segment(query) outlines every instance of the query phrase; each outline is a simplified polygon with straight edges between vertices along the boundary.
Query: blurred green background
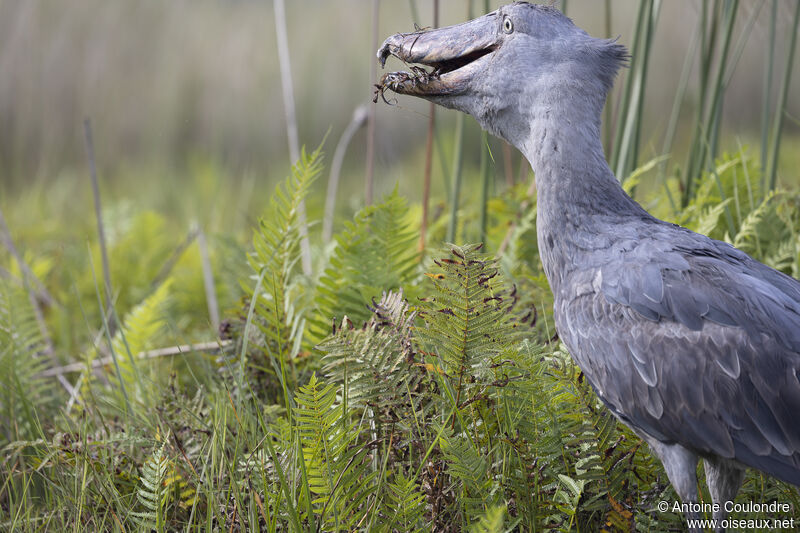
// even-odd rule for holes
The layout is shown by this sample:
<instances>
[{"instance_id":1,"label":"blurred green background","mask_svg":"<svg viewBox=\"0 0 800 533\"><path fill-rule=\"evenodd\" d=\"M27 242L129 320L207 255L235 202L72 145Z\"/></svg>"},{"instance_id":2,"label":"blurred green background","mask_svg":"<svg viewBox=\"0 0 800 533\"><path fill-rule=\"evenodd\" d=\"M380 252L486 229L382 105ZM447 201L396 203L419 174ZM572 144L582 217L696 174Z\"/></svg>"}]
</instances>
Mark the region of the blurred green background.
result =
<instances>
[{"instance_id":1,"label":"blurred green background","mask_svg":"<svg viewBox=\"0 0 800 533\"><path fill-rule=\"evenodd\" d=\"M4 206L34 183L56 184L69 175L87 176L82 120L88 116L93 122L100 180L128 182L124 193L135 196L140 187L135 183L155 173L159 182L192 180L198 166L213 164L230 187L240 187L242 177L252 176L259 184L285 175L289 164L272 1L106 1L0 0L0 180ZM330 129L327 151L329 155L355 107L372 99L370 71L376 55L372 41L372 2L365 0L292 0L287 3L288 34L301 143L315 147ZM686 52L700 11L698 0L673 0L662 4L653 44L644 115L645 156L658 154ZM726 95L723 123L725 142L734 146L738 137L745 145L759 133L770 12L757 0L742 3L736 27L743 27L753 12L759 10ZM427 105L412 98L400 98L396 107L377 104L376 180L379 191L391 188L398 180L413 197L422 169L407 163L418 155L425 140ZM380 40L393 33L432 25L432 0L380 2L378 35ZM594 36L606 36L605 3L597 0L568 0L567 14ZM612 0L611 35L630 45L637 3L633 0ZM364 173L365 131L356 136L345 161L344 188L359 191ZM791 24L793 0L779 1L775 65L782 65ZM469 14L465 0L441 1L441 25L464 21ZM800 116L800 76L793 76L787 109L791 118ZM796 152L791 138L799 133L797 118L786 120L787 152ZM780 168L783 179L791 179L797 164ZM188 184L176 201L189 201L193 188ZM439 115L444 128L455 113L442 111ZM467 166L478 156L478 150L466 150ZM689 136L678 134L674 152L685 150L680 140ZM477 127L471 121L466 134L476 137ZM354 204L359 204L358 194L342 196ZM55 187L50 194L74 194ZM477 15L483 4L477 1L473 9ZM491 1L493 8L505 2Z\"/></svg>"}]
</instances>

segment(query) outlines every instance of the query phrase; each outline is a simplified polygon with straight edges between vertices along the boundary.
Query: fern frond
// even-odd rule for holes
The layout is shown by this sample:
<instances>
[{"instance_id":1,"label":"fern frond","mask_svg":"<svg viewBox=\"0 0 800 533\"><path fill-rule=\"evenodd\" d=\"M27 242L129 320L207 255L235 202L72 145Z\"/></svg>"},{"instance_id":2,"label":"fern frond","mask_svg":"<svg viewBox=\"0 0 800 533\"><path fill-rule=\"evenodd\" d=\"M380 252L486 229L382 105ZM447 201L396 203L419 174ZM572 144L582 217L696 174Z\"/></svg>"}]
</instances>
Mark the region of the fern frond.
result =
<instances>
[{"instance_id":1,"label":"fern frond","mask_svg":"<svg viewBox=\"0 0 800 533\"><path fill-rule=\"evenodd\" d=\"M157 397L152 386L154 380L150 377L145 377L137 361L138 355L155 346L161 336L166 323L165 313L170 300L171 280L167 280L143 301L136 306L124 317L122 326L116 333L112 341L112 345L115 358L115 366L110 369L109 381L113 384L112 393L118 406L125 405L124 394L130 399L141 405L150 405Z\"/></svg>"},{"instance_id":2,"label":"fern frond","mask_svg":"<svg viewBox=\"0 0 800 533\"><path fill-rule=\"evenodd\" d=\"M584 490L586 483L585 481L575 479L563 474L558 475L559 484L554 499L558 508L569 521L567 527L559 528L563 531L572 531L572 526L574 518L578 510L578 505Z\"/></svg>"},{"instance_id":3,"label":"fern frond","mask_svg":"<svg viewBox=\"0 0 800 533\"><path fill-rule=\"evenodd\" d=\"M442 431L441 448L447 462L449 475L461 483L465 489L465 493L474 497L491 487L491 480L489 476L489 466L483 454L466 438L449 435L447 431Z\"/></svg>"},{"instance_id":4,"label":"fern frond","mask_svg":"<svg viewBox=\"0 0 800 533\"><path fill-rule=\"evenodd\" d=\"M387 506L384 511L389 519L387 526L388 530L396 529L400 531L414 533L424 531L425 495L420 492L420 488L414 480L405 476L400 472L395 477L394 481L388 483L388 491Z\"/></svg>"},{"instance_id":5,"label":"fern frond","mask_svg":"<svg viewBox=\"0 0 800 533\"><path fill-rule=\"evenodd\" d=\"M348 529L363 516L361 512L366 498L375 488L372 482L377 473L370 472L364 458L368 451L366 447L351 446L359 436L355 424L342 424L343 409L341 404L335 404L337 389L333 384L323 385L314 374L307 385L301 387L296 394L297 407L294 411L295 422L315 515L332 530Z\"/></svg>"},{"instance_id":6,"label":"fern frond","mask_svg":"<svg viewBox=\"0 0 800 533\"><path fill-rule=\"evenodd\" d=\"M794 277L798 276L797 270L800 259L800 236L791 235L778 244L772 252L764 258L764 263L769 266L778 270L789 273Z\"/></svg>"},{"instance_id":7,"label":"fern frond","mask_svg":"<svg viewBox=\"0 0 800 533\"><path fill-rule=\"evenodd\" d=\"M410 311L402 292L385 294L373 309L373 315L364 327L356 328L349 325L349 320L346 316L336 333L317 347L325 353L323 359L326 376L345 386L349 408L364 409L369 405L379 417L384 416L389 419L398 419L398 413L408 412L409 391L416 391L422 375L415 361L415 355L412 343L412 328L417 313Z\"/></svg>"},{"instance_id":8,"label":"fern frond","mask_svg":"<svg viewBox=\"0 0 800 533\"><path fill-rule=\"evenodd\" d=\"M696 221L691 229L704 235L710 235L718 228L720 217L724 214L725 210L732 199L728 199L711 207L704 209Z\"/></svg>"},{"instance_id":9,"label":"fern frond","mask_svg":"<svg viewBox=\"0 0 800 533\"><path fill-rule=\"evenodd\" d=\"M44 355L46 347L31 304L24 289L12 285L4 279L0 279L0 369L0 421L0 443L34 438L40 435L35 430L38 418L54 403L57 391L51 387L52 382L38 376L47 366L47 359Z\"/></svg>"},{"instance_id":10,"label":"fern frond","mask_svg":"<svg viewBox=\"0 0 800 533\"><path fill-rule=\"evenodd\" d=\"M758 228L762 224L763 220L774 207L771 202L775 197L775 192L773 191L766 196L762 202L743 219L738 231L734 238L733 242L734 246L754 255L758 257L761 255L761 235Z\"/></svg>"},{"instance_id":11,"label":"fern frond","mask_svg":"<svg viewBox=\"0 0 800 533\"><path fill-rule=\"evenodd\" d=\"M480 245L468 245L463 247L452 246L449 258L434 261L440 271L428 275L433 281L436 295L422 299L419 315L427 326L419 329L419 339L428 352L436 354L440 360L455 392L456 404L464 397L463 393L475 377L488 378L493 376L492 365L503 347L513 343L517 324L510 319L511 299L506 292L496 261L479 255Z\"/></svg>"},{"instance_id":12,"label":"fern frond","mask_svg":"<svg viewBox=\"0 0 800 533\"><path fill-rule=\"evenodd\" d=\"M415 250L417 236L411 224L407 202L396 190L384 197L380 203L365 207L357 213L353 221L345 224L345 229L336 236L336 245L329 263L320 279L315 300L318 311L309 324L310 341L316 344L329 335L331 321L340 322L345 315L356 325L364 324L370 317L369 303L385 291L410 290L418 269L419 255Z\"/></svg>"},{"instance_id":13,"label":"fern frond","mask_svg":"<svg viewBox=\"0 0 800 533\"><path fill-rule=\"evenodd\" d=\"M154 453L143 465L140 478L140 485L136 493L137 500L144 510L130 513L141 527L158 531L164 531L166 501L168 494L164 489L164 481L170 463L164 452L169 436L168 432L159 447L155 449Z\"/></svg>"},{"instance_id":14,"label":"fern frond","mask_svg":"<svg viewBox=\"0 0 800 533\"><path fill-rule=\"evenodd\" d=\"M633 195L634 191L642 180L643 176L654 169L663 162L671 158L668 154L655 157L639 166L631 172L629 176L623 180L622 186L629 195Z\"/></svg>"},{"instance_id":15,"label":"fern frond","mask_svg":"<svg viewBox=\"0 0 800 533\"><path fill-rule=\"evenodd\" d=\"M505 527L505 521L507 510L506 505L493 505L486 510L485 514L481 515L476 523L473 524L470 528L471 533L503 533L508 531L512 531L516 524L514 524L509 527Z\"/></svg>"},{"instance_id":16,"label":"fern frond","mask_svg":"<svg viewBox=\"0 0 800 533\"><path fill-rule=\"evenodd\" d=\"M278 369L296 356L304 333L304 317L307 281L300 278L296 272L300 254L300 243L302 236L301 206L311 186L322 170L322 146L310 154L303 148L300 160L293 166L291 175L281 184L276 187L266 214L259 220L259 227L253 237L253 252L248 259L253 274L249 283L243 283L243 289L253 305L254 323L257 327L257 332L251 332L253 343L264 356L253 361L240 361L239 369L243 371L250 365L259 373L281 373ZM239 376L238 384L243 382L244 376ZM290 386L283 382L284 391Z\"/></svg>"}]
</instances>

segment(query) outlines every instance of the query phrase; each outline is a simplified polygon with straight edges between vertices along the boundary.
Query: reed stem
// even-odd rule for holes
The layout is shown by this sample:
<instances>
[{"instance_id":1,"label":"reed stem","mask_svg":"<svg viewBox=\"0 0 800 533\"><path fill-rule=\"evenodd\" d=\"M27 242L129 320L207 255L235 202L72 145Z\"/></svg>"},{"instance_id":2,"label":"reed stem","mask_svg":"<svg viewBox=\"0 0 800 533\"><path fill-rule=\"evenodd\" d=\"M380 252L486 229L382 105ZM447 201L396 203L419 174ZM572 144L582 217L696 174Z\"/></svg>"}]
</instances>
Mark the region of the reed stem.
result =
<instances>
[{"instance_id":1,"label":"reed stem","mask_svg":"<svg viewBox=\"0 0 800 533\"><path fill-rule=\"evenodd\" d=\"M287 134L291 159L293 164L300 160L300 148L296 116L295 105L287 31L287 27L284 0L274 0L274 6L276 34L285 114L287 127ZM301 266L305 275L310 276L312 272L311 254L307 228L305 202L301 200L298 207L301 239L300 245L301 249Z\"/></svg>"},{"instance_id":2,"label":"reed stem","mask_svg":"<svg viewBox=\"0 0 800 533\"><path fill-rule=\"evenodd\" d=\"M480 140L481 144L480 161L481 194L480 203L479 228L479 241L483 243L487 243L488 207L490 183L491 176L489 162L490 155L489 148L489 137L487 132L482 129ZM484 0L483 4L484 12L489 12L489 0Z\"/></svg>"},{"instance_id":3,"label":"reed stem","mask_svg":"<svg viewBox=\"0 0 800 533\"><path fill-rule=\"evenodd\" d=\"M769 37L769 44L767 53L762 104L761 147L760 161L762 177L761 190L763 194L766 176L770 122L769 117L771 109L771 99L773 90L772 83L774 65L775 45L777 10L778 0L772 0L770 16Z\"/></svg>"},{"instance_id":4,"label":"reed stem","mask_svg":"<svg viewBox=\"0 0 800 533\"><path fill-rule=\"evenodd\" d=\"M638 158L638 148L643 110L643 102L649 62L649 57L652 46L652 36L660 8L660 0L644 0L640 6L640 10L637 16L637 27L635 31L633 61L631 72L626 84L626 93L622 105L622 111L624 119L621 123L622 127L617 133L617 140L614 148L615 158L613 167L616 175L619 180L625 179L634 167Z\"/></svg>"},{"instance_id":5,"label":"reed stem","mask_svg":"<svg viewBox=\"0 0 800 533\"><path fill-rule=\"evenodd\" d=\"M488 206L490 183L491 176L489 162L488 144L489 140L488 133L482 129L481 136L482 149L480 155L480 165L481 187L479 228L479 241L483 243L487 243Z\"/></svg>"},{"instance_id":6,"label":"reed stem","mask_svg":"<svg viewBox=\"0 0 800 533\"><path fill-rule=\"evenodd\" d=\"M456 118L452 174L451 210L447 233L447 243L455 243L457 230L459 202L462 174L462 155L463 149L464 115L461 113L457 113Z\"/></svg>"},{"instance_id":7,"label":"reed stem","mask_svg":"<svg viewBox=\"0 0 800 533\"><path fill-rule=\"evenodd\" d=\"M694 33L683 63L676 95L673 101L673 104L661 151L662 155L667 156L670 154L676 133L681 110L685 97L690 75L694 62L701 33L701 29L698 25L697 29ZM665 190L673 212L677 212L678 207L666 182L666 167L668 158L666 158L659 164L658 175L658 181L664 184Z\"/></svg>"},{"instance_id":8,"label":"reed stem","mask_svg":"<svg viewBox=\"0 0 800 533\"><path fill-rule=\"evenodd\" d=\"M609 98L606 103L604 111L604 141L605 149L607 154L610 152L613 132L613 107L611 104L611 98ZM612 36L612 5L611 0L605 0L605 37L610 39Z\"/></svg>"},{"instance_id":9,"label":"reed stem","mask_svg":"<svg viewBox=\"0 0 800 533\"><path fill-rule=\"evenodd\" d=\"M333 221L335 213L336 194L337 194L343 160L348 147L354 135L367 121L369 114L369 107L366 105L361 105L355 109L350 122L340 138L335 150L331 165L326 196L322 227L322 242L327 243L331 241L333 230Z\"/></svg>"},{"instance_id":10,"label":"reed stem","mask_svg":"<svg viewBox=\"0 0 800 533\"><path fill-rule=\"evenodd\" d=\"M209 320L215 333L219 331L220 323L220 315L212 266L207 241L204 231L198 227L197 230L197 241L200 253L204 288L209 316Z\"/></svg>"},{"instance_id":11,"label":"reed stem","mask_svg":"<svg viewBox=\"0 0 800 533\"><path fill-rule=\"evenodd\" d=\"M111 275L103 221L102 216L102 208L97 176L91 124L90 119L86 118L84 121L84 130L86 147L94 204L95 215L97 224L99 247L100 247L102 267L104 283L104 290L106 309L113 309ZM111 336L115 329L115 323L112 316L109 320L108 324Z\"/></svg>"},{"instance_id":12,"label":"reed stem","mask_svg":"<svg viewBox=\"0 0 800 533\"><path fill-rule=\"evenodd\" d=\"M787 98L790 85L797 39L798 28L800 24L800 0L795 5L794 15L791 29L790 30L790 42L786 57L786 62L784 67L780 94L779 95L772 126L773 125L771 149L768 161L769 190L775 190L777 179L777 169L778 159L781 141L782 127L785 111Z\"/></svg>"},{"instance_id":13,"label":"reed stem","mask_svg":"<svg viewBox=\"0 0 800 533\"><path fill-rule=\"evenodd\" d=\"M621 158L623 140L630 111L630 103L635 77L634 73L639 62L638 45L644 25L643 23L648 4L650 4L652 0L643 0L639 5L637 13L632 44L633 48L630 68L627 73L620 103L617 109L618 113L617 128L613 144L611 148L610 167L616 171L619 167ZM617 174L618 180L623 178L618 172Z\"/></svg>"},{"instance_id":14,"label":"reed stem","mask_svg":"<svg viewBox=\"0 0 800 533\"><path fill-rule=\"evenodd\" d=\"M422 204L422 217L420 229L420 237L418 245L418 249L420 252L424 251L426 245L427 231L429 220L429 212L431 176L432 170L433 148L435 133L435 116L436 106L432 101L429 105L429 112L426 145L426 155L424 173ZM433 7L433 28L438 27L439 15L439 0L434 0ZM414 6L412 1L412 7Z\"/></svg>"},{"instance_id":15,"label":"reed stem","mask_svg":"<svg viewBox=\"0 0 800 533\"><path fill-rule=\"evenodd\" d=\"M376 106L373 102L370 109L367 125L367 148L366 161L365 184L365 205L372 205L374 192L374 173L375 143L376 127L375 122L376 116ZM379 32L379 14L380 0L373 0L372 5L372 44L371 51L377 50L378 46ZM377 63L371 53L369 88L370 86L370 93L377 77Z\"/></svg>"}]
</instances>

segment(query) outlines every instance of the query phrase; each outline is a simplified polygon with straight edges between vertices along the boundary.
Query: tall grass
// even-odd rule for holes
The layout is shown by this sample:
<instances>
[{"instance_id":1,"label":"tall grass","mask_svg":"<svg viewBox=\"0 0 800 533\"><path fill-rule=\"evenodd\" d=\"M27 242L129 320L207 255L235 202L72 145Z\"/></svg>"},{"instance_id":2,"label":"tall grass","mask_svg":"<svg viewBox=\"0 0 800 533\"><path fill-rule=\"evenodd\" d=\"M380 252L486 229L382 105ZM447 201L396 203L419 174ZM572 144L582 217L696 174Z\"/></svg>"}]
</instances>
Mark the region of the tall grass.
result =
<instances>
[{"instance_id":1,"label":"tall grass","mask_svg":"<svg viewBox=\"0 0 800 533\"><path fill-rule=\"evenodd\" d=\"M644 101L650 53L652 49L652 37L657 21L660 4L660 0L643 0L639 4L633 36L631 68L625 81L622 99L618 108L617 120L621 127L617 130L609 163L619 179L623 179L637 165L644 105Z\"/></svg>"},{"instance_id":2,"label":"tall grass","mask_svg":"<svg viewBox=\"0 0 800 533\"><path fill-rule=\"evenodd\" d=\"M696 102L692 109L693 129L686 162L683 167L680 185L680 207L686 207L694 195L697 181L703 172L713 168L714 159L719 155L722 115L726 92L741 54L746 45L763 3L751 7L750 17L742 27L737 27L737 18L742 7L737 0L716 0L712 2L700 2L697 30L690 44L679 79L678 87L662 145L662 154L669 155L673 146L681 111L692 101ZM632 64L625 83L623 97L616 111L617 119L621 126L617 131L610 161L619 179L624 179L640 164L641 124L643 118L648 59L652 52L652 33L656 31L658 3L644 1L639 3L639 10L633 32ZM782 74L781 92L774 113L771 109L771 95L775 92L773 70L775 47L777 1L773 1L768 32L769 44L765 71L760 152L764 179L768 180L768 190L776 187L775 176L772 172L778 161L783 118L786 104L784 88L788 86L794 64L793 58L797 31L797 9L790 29L786 60ZM696 87L690 87L691 72L697 48L699 46L699 61L696 68ZM667 164L659 165L661 177ZM670 195L671 204L677 206Z\"/></svg>"},{"instance_id":3,"label":"tall grass","mask_svg":"<svg viewBox=\"0 0 800 533\"><path fill-rule=\"evenodd\" d=\"M337 223L310 185L321 170L321 153L303 154L290 176L270 197L259 179L237 188L221 168L202 161L193 169L194 214L180 213L187 187L159 174L105 184L100 218L106 223L114 312L104 313L102 278L93 273L102 255L91 225L91 192L85 178L32 190L0 211L5 243L15 231L18 254L0 254L0 530L445 531L576 530L664 531L682 527L681 516L652 512L653 501L676 499L658 462L602 405L553 337L550 294L539 263L535 235L535 193L523 182L495 194L492 140L461 123L451 130L440 122L430 135L425 165L439 170L445 184L429 215L427 260L417 247L421 210L395 192ZM761 163L743 151L719 155L725 93L755 14L743 26L739 3L719 1L698 17L696 44L702 55L697 78L687 57L662 146L669 152L682 110L689 110L704 149L687 201L667 210L657 203L655 214L733 243L773 267L797 276L800 272L798 191L758 197L760 184L773 182L793 60L783 62L779 87L764 83L778 96L763 103L770 147ZM632 65L622 89L628 103L608 106L618 125L617 161L629 188L651 167L643 125L655 66L651 63L660 2L643 2ZM751 472L741 501L781 501L800 506L798 490ZM300 205L306 199L309 219L326 219L325 234L310 234L312 278L302 274ZM58 363L41 357L50 341L37 325L36 306L41 304ZM147 190L156 210L129 203L126 187ZM477 234L486 245L434 249L441 240L462 240ZM472 179L481 185L479 201L459 199ZM478 169L464 156L473 142L481 143ZM691 107L695 83L705 86L702 106ZM59 373L69 379L66 391L51 381ZM118 315L119 330L113 334L106 317ZM482 252L504 248L502 262ZM615 3L605 2L608 22ZM339 169L345 148L333 158Z\"/></svg>"}]
</instances>

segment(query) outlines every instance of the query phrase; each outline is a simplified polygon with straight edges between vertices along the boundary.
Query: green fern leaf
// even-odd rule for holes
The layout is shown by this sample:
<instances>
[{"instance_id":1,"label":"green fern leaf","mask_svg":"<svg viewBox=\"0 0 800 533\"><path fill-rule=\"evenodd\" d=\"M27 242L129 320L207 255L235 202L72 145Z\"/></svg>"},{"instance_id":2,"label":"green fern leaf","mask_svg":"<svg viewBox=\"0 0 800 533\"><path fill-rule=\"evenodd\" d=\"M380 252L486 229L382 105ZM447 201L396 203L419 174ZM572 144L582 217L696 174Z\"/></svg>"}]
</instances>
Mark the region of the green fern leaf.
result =
<instances>
[{"instance_id":1,"label":"green fern leaf","mask_svg":"<svg viewBox=\"0 0 800 533\"><path fill-rule=\"evenodd\" d=\"M363 208L336 238L336 245L328 266L320 279L315 300L318 311L310 323L309 329L311 342L316 344L329 335L332 321L340 322L345 315L354 323L360 326L370 318L369 305L385 291L410 290L418 269L419 255L415 250L417 236L411 225L407 202L395 190L379 203Z\"/></svg>"},{"instance_id":2,"label":"green fern leaf","mask_svg":"<svg viewBox=\"0 0 800 533\"><path fill-rule=\"evenodd\" d=\"M724 213L726 208L732 199L728 199L712 207L705 209L693 225L691 224L693 230L704 235L710 235L716 230L719 225L720 218Z\"/></svg>"},{"instance_id":3,"label":"green fern leaf","mask_svg":"<svg viewBox=\"0 0 800 533\"><path fill-rule=\"evenodd\" d=\"M395 529L406 532L419 532L424 530L425 495L421 493L418 485L413 479L405 476L401 472L396 475L394 480L388 484L388 496L387 500L388 506L384 512L390 519L386 527L390 530Z\"/></svg>"},{"instance_id":4,"label":"green fern leaf","mask_svg":"<svg viewBox=\"0 0 800 533\"><path fill-rule=\"evenodd\" d=\"M154 348L161 337L166 323L165 314L170 298L171 280L168 279L143 301L132 309L124 318L122 327L116 333L112 341L113 355L116 360L115 366L111 368L110 382L114 385L112 390L119 406L124 406L123 389L130 399L134 399L136 404L149 405L158 397L152 386L155 382L153 376L145 377L137 359L146 350Z\"/></svg>"},{"instance_id":5,"label":"green fern leaf","mask_svg":"<svg viewBox=\"0 0 800 533\"><path fill-rule=\"evenodd\" d=\"M164 489L164 481L169 465L169 461L165 454L164 449L169 438L168 432L161 444L143 466L141 476L139 480L140 485L136 492L137 500L145 511L131 513L135 521L143 528L159 531L163 531L165 522L165 511L168 493Z\"/></svg>"},{"instance_id":6,"label":"green fern leaf","mask_svg":"<svg viewBox=\"0 0 800 533\"><path fill-rule=\"evenodd\" d=\"M462 247L453 246L450 251L450 257L434 261L440 271L428 275L433 281L436 295L421 299L423 303L418 312L427 325L418 331L420 341L427 351L437 355L455 393L457 405L465 396L465 389L471 388L470 383L495 376L491 366L503 348L515 342L517 325L510 317L511 299L506 292L496 261L479 255L480 245L470 245Z\"/></svg>"},{"instance_id":7,"label":"green fern leaf","mask_svg":"<svg viewBox=\"0 0 800 533\"><path fill-rule=\"evenodd\" d=\"M505 505L493 505L487 509L485 513L478 518L480 519L469 528L472 533L503 533L508 531L512 531L516 524L512 524L510 527L506 527L505 524L507 509Z\"/></svg>"},{"instance_id":8,"label":"green fern leaf","mask_svg":"<svg viewBox=\"0 0 800 533\"><path fill-rule=\"evenodd\" d=\"M347 401L350 408L364 409L369 405L378 416L394 419L414 408L418 408L418 404L410 405L409 400L419 399L418 395L408 392L415 391L423 376L420 369L416 364L412 341L412 329L416 313L410 312L402 292L385 294L374 308L372 317L363 328L356 328L349 325L347 316L335 333L317 347L326 353L323 358L325 371L328 377L343 385L347 394Z\"/></svg>"},{"instance_id":9,"label":"green fern leaf","mask_svg":"<svg viewBox=\"0 0 800 533\"><path fill-rule=\"evenodd\" d=\"M8 425L3 424L3 430L0 434L0 442L32 439L39 435L35 430L40 416L44 414L57 398L56 393L52 387L52 381L42 378L38 375L47 367L46 347L30 301L24 289L12 285L5 280L0 279L0 369L0 411L4 420L15 422Z\"/></svg>"},{"instance_id":10,"label":"green fern leaf","mask_svg":"<svg viewBox=\"0 0 800 533\"><path fill-rule=\"evenodd\" d=\"M322 146L309 155L303 147L300 160L295 164L289 177L276 187L266 214L260 219L258 228L253 237L253 252L248 258L253 274L250 281L243 284L243 289L253 305L254 322L258 330L251 338L266 358L253 361L253 366L261 372L271 369L280 375L279 368L297 355L305 328L304 314L308 281L297 275L297 266L300 259L300 243L304 226L301 214L301 206L311 186L322 170ZM239 361L237 367L242 371L249 365L250 361ZM240 375L240 384L245 379Z\"/></svg>"},{"instance_id":11,"label":"green fern leaf","mask_svg":"<svg viewBox=\"0 0 800 533\"><path fill-rule=\"evenodd\" d=\"M297 404L294 415L300 446L315 514L332 530L348 529L363 516L359 514L368 495L374 491L372 480L376 477L376 472L369 472L364 459L368 449L351 445L359 436L355 424L342 424L343 409L341 404L336 404L337 388L332 384L324 385L314 374L307 385L300 387L295 397Z\"/></svg>"}]
</instances>

